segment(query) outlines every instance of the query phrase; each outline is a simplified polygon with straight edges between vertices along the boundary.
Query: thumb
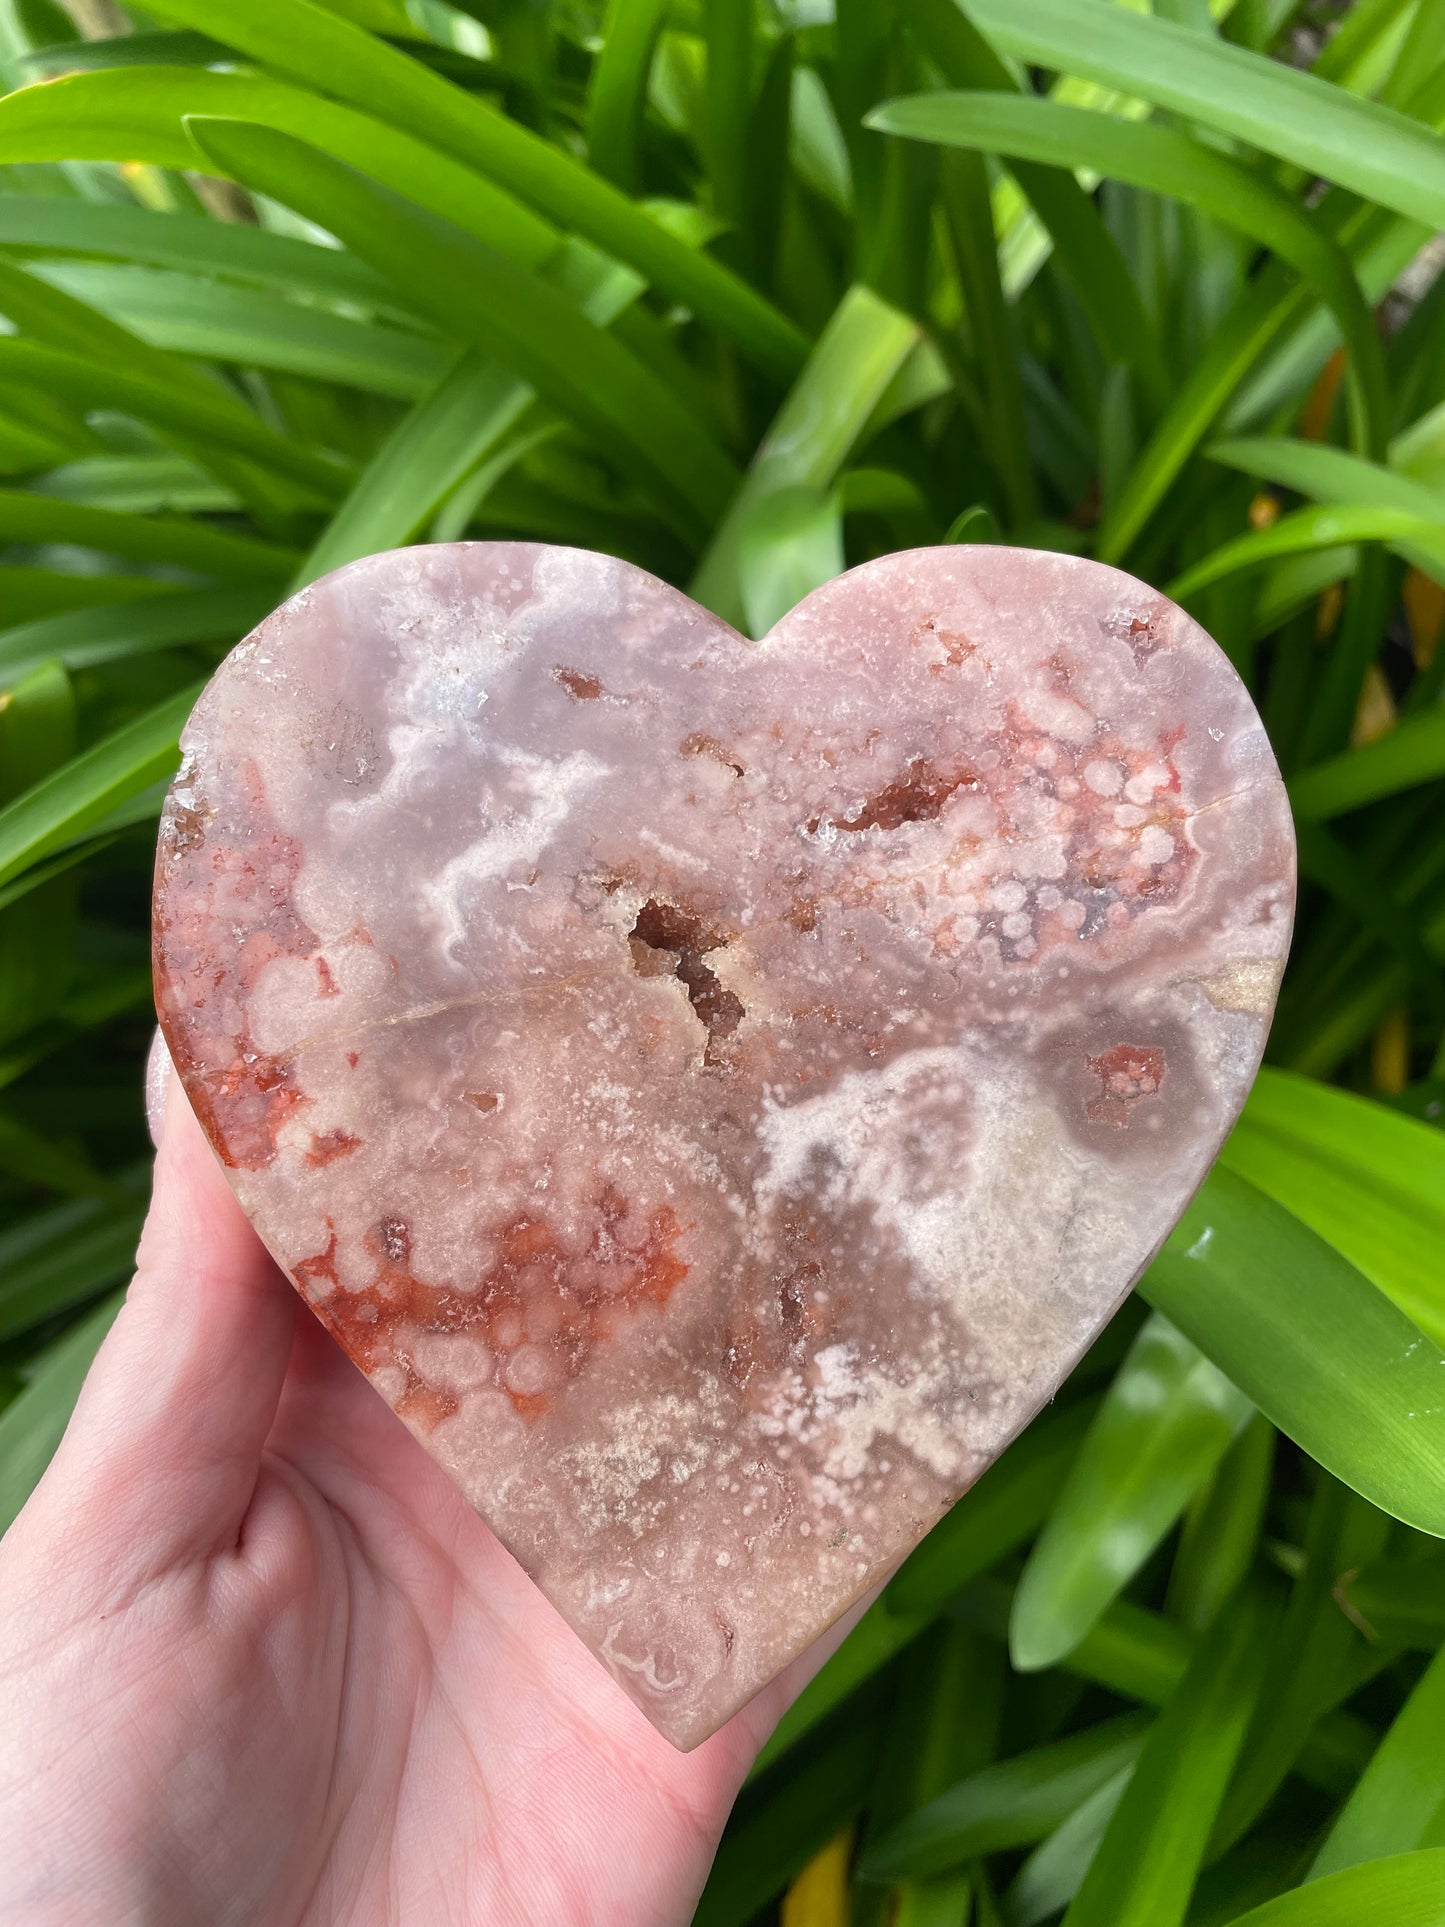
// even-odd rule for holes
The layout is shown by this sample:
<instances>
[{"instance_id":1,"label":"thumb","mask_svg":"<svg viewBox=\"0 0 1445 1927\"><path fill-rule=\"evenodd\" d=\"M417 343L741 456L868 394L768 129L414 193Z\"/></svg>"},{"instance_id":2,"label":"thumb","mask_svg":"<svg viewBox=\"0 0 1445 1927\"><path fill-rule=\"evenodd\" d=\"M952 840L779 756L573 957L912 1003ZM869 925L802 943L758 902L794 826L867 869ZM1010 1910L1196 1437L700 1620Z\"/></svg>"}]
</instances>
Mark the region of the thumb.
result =
<instances>
[{"instance_id":1,"label":"thumb","mask_svg":"<svg viewBox=\"0 0 1445 1927\"><path fill-rule=\"evenodd\" d=\"M255 1486L261 1451L276 1413L294 1331L299 1302L243 1215L175 1077L170 1079L150 1207L128 1296L89 1373L69 1427L33 1503L83 1510L82 1532L103 1546L109 1583L142 1582L169 1568L234 1545Z\"/></svg>"}]
</instances>

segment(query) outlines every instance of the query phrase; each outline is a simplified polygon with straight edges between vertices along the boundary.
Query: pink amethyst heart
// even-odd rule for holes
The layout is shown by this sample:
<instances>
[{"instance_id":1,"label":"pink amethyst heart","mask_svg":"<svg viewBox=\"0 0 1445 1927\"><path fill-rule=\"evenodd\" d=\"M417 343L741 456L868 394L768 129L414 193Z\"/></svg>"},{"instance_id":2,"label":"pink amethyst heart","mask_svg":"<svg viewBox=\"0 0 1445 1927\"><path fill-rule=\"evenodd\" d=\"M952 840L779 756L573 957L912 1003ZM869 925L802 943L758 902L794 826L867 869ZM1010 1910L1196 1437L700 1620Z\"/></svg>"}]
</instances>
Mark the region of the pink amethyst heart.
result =
<instances>
[{"instance_id":1,"label":"pink amethyst heart","mask_svg":"<svg viewBox=\"0 0 1445 1927\"><path fill-rule=\"evenodd\" d=\"M243 1207L306 1301L647 1716L679 1747L696 1745L899 1561L1047 1400L1155 1253L1211 1164L1256 1072L1292 925L1294 846L1285 794L1255 708L1222 652L1183 611L1123 573L1065 556L997 547L928 549L869 562L816 591L756 645L637 567L572 549L482 542L410 549L351 564L294 597L230 654L195 709L162 823L154 905L157 1002L173 1061Z\"/></svg>"}]
</instances>

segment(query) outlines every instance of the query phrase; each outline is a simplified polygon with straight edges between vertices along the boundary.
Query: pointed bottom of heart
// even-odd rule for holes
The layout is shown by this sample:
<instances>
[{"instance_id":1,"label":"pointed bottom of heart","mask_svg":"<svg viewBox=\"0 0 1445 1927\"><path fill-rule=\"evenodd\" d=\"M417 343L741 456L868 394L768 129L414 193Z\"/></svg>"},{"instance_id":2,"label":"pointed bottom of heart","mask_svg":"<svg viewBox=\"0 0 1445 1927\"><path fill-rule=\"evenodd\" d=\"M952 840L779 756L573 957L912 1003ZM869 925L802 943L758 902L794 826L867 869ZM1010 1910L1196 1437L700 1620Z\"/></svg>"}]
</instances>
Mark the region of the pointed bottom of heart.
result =
<instances>
[{"instance_id":1,"label":"pointed bottom of heart","mask_svg":"<svg viewBox=\"0 0 1445 1927\"><path fill-rule=\"evenodd\" d=\"M457 544L369 558L303 591L230 654L196 708L162 824L155 903L157 1005L174 1063L245 1210L309 1304L649 1718L680 1747L700 1742L893 1567L1048 1398L1170 1230L1232 1125L1257 1066L1290 933L1294 846L1283 789L1251 701L1221 652L1184 613L1126 575L1072 558L998 548L924 550L867 564L814 593L757 645L642 571L606 557L517 544Z\"/></svg>"}]
</instances>

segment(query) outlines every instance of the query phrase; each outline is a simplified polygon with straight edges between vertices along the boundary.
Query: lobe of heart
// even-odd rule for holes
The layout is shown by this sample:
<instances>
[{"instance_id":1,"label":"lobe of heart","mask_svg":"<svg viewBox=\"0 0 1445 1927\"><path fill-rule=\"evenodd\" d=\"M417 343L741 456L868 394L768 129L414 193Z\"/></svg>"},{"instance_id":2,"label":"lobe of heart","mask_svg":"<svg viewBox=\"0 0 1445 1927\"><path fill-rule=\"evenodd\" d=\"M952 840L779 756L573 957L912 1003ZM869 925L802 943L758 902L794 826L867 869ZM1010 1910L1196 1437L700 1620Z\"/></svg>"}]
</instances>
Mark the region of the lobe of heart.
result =
<instances>
[{"instance_id":1,"label":"lobe of heart","mask_svg":"<svg viewBox=\"0 0 1445 1927\"><path fill-rule=\"evenodd\" d=\"M178 1072L243 1205L310 1305L647 1713L679 1744L698 1741L904 1554L1050 1395L1185 1206L1242 1104L1260 1056L1293 914L1293 839L1282 786L1250 700L1222 654L1181 610L1115 570L1039 552L956 548L883 558L813 593L762 644L750 644L669 587L614 559L521 544L463 544L371 557L302 592L231 654L197 707L162 826L155 914L158 1007Z\"/></svg>"}]
</instances>

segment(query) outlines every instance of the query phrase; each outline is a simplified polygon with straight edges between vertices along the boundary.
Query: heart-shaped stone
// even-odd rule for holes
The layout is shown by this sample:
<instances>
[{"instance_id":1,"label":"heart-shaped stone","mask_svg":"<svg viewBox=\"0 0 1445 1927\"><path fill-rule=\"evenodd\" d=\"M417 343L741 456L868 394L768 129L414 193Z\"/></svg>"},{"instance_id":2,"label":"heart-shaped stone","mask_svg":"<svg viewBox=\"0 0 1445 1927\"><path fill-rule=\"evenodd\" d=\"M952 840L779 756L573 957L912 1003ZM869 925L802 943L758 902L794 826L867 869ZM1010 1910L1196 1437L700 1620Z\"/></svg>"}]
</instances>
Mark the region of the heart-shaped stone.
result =
<instances>
[{"instance_id":1,"label":"heart-shaped stone","mask_svg":"<svg viewBox=\"0 0 1445 1927\"><path fill-rule=\"evenodd\" d=\"M231 653L195 709L162 823L156 890L156 987L169 1051L244 1209L308 1303L649 1718L680 1747L697 1743L894 1566L1048 1398L1156 1251L1209 1167L1255 1073L1291 929L1294 846L1285 795L1256 712L1225 657L1185 613L1131 578L1086 560L996 547L925 550L868 563L813 593L757 645L638 568L595 554L520 544L458 544L386 554L346 567L296 596Z\"/></svg>"}]
</instances>

